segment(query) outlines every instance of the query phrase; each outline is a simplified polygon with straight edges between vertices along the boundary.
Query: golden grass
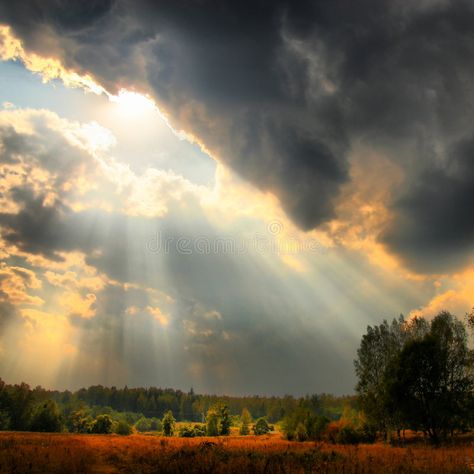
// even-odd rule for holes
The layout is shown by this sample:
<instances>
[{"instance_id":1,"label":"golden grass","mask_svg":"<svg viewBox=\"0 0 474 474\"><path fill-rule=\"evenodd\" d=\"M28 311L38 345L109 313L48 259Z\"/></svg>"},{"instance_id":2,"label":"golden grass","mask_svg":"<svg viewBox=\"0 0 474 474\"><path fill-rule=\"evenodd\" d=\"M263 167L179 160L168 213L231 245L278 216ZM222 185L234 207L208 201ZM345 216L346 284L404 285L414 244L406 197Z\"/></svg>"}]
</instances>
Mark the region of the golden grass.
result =
<instances>
[{"instance_id":1,"label":"golden grass","mask_svg":"<svg viewBox=\"0 0 474 474\"><path fill-rule=\"evenodd\" d=\"M344 446L310 442L305 443L289 442L277 435L217 438L164 438L156 436L136 435L125 437L114 435L93 435L14 433L2 432L0 436L0 473L7 473L144 473L305 473L383 474L400 473L463 473L474 472L474 444L469 442L456 446L437 448L418 445L410 447L392 447L380 444L372 445Z\"/></svg>"}]
</instances>

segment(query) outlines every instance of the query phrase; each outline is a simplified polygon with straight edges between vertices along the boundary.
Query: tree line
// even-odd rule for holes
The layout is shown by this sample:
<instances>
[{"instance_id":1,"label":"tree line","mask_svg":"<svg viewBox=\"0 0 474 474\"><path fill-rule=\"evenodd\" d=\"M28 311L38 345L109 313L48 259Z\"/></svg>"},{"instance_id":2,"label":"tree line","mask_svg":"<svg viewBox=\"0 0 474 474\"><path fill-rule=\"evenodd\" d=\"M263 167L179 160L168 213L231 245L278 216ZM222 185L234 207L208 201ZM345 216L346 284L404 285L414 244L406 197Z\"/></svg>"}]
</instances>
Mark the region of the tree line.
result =
<instances>
[{"instance_id":1,"label":"tree line","mask_svg":"<svg viewBox=\"0 0 474 474\"><path fill-rule=\"evenodd\" d=\"M243 421L242 434L253 434L258 420L265 420L258 423L260 427L269 426L286 418L296 411L304 409L332 420L338 419L346 405L355 403L355 398L350 396L339 397L328 394L315 394L297 398L289 395L281 397L268 397L256 396L236 397L196 394L192 389L187 392L172 389L150 388L124 388L93 386L75 391L61 391L47 390L41 387L32 388L25 383L10 385L0 379L0 429L20 431L67 431L79 433L118 432L127 432L126 425L139 432L152 431L162 431L165 418L169 421L170 413L175 422L187 422L191 427L184 436L202 432L212 435L224 435L229 431L220 429L230 423L240 429ZM175 435L180 430L173 430Z\"/></svg>"},{"instance_id":2,"label":"tree line","mask_svg":"<svg viewBox=\"0 0 474 474\"><path fill-rule=\"evenodd\" d=\"M234 432L243 436L251 434L262 435L274 430L274 426L269 423L267 417L260 417L255 420L247 408L243 408L241 414L232 414L224 399L218 400L208 408L201 422L180 422L179 427L172 410L165 411L162 418L153 417L149 418L141 413L117 411L107 406L89 406L82 400L75 399L60 403L47 396L49 392L39 387L32 391L27 384L9 385L0 380L0 430L27 431L85 433L96 434L112 434L128 435L134 432L158 432L164 436L194 437L199 436L228 436L231 432L231 428L235 427ZM321 405L316 403L317 396L298 398L297 408L292 408L290 412L303 409L312 412L316 409L321 410Z\"/></svg>"},{"instance_id":3,"label":"tree line","mask_svg":"<svg viewBox=\"0 0 474 474\"><path fill-rule=\"evenodd\" d=\"M248 396L240 397L196 394L192 388L187 392L168 388L164 389L155 387L145 388L128 388L104 387L100 385L96 385L73 392L67 391L62 392L50 391L45 391L45 397L53 399L58 403L65 404L81 401L90 406L106 406L121 412L129 411L141 413L147 417L163 417L165 412L172 411L177 421L189 421L202 422L209 408L219 403L225 404L232 415L240 415L244 407L248 409L253 418L265 417L273 424L283 418L303 401L306 405L310 405L317 411L332 419L337 418L342 412L344 405L355 398L348 396L339 397L329 394L315 394L297 398L290 395L280 397Z\"/></svg>"}]
</instances>

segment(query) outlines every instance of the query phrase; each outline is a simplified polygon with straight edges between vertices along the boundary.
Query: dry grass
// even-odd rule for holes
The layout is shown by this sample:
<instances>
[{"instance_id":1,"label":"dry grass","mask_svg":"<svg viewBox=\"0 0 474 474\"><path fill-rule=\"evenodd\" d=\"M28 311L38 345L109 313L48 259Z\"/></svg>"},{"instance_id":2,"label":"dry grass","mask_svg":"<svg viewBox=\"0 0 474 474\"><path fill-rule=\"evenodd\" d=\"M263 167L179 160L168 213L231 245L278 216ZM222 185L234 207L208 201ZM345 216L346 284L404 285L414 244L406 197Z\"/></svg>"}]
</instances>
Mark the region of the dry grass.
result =
<instances>
[{"instance_id":1,"label":"dry grass","mask_svg":"<svg viewBox=\"0 0 474 474\"><path fill-rule=\"evenodd\" d=\"M197 438L191 439L136 435L121 437L114 435L87 435L20 433L0 433L0 473L112 473L116 472L144 474L151 473L328 473L360 474L365 473L463 473L474 472L474 443L468 442L457 446L438 448L424 446L392 447L383 445L337 446L321 443L300 443L284 441L279 435L260 437Z\"/></svg>"}]
</instances>

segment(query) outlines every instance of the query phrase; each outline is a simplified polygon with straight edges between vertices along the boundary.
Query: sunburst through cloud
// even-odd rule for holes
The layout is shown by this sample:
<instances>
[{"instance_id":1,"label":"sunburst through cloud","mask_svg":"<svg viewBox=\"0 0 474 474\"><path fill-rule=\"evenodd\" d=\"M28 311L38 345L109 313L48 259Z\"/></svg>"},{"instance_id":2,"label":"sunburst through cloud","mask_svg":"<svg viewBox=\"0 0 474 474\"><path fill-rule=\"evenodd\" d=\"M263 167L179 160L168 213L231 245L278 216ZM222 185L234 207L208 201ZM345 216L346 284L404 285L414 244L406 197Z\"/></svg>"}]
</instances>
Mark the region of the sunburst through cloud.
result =
<instances>
[{"instance_id":1,"label":"sunburst through cloud","mask_svg":"<svg viewBox=\"0 0 474 474\"><path fill-rule=\"evenodd\" d=\"M312 415L336 424L320 430L325 441L346 427L378 437L407 428L438 441L462 428L458 422L438 429L403 417L405 413L422 413L426 407L407 405L401 395L419 374L397 365L435 353L442 326L470 355L474 304L474 229L472 217L474 182L472 115L472 67L474 7L468 2L426 1L415 4L403 1L195 2L102 0L96 1L0 1L0 383L0 429L33 429L37 405L32 405L29 421L15 419L1 395L22 389L21 382L63 392L31 391L33 400L47 403L49 392L64 421L63 430L95 430L96 416L110 415L116 432L120 423L149 427L171 410L179 422L207 423L204 434L225 423L224 404L236 423L269 422L282 437L317 440ZM71 417L81 399L88 406L110 406L114 413L84 412L84 429ZM370 359L384 374L380 381L364 364ZM120 405L129 390L137 390L133 403ZM182 436L198 436L187 424ZM261 394L263 407L258 409L253 394ZM388 408L399 406L398 419Z\"/></svg>"}]
</instances>

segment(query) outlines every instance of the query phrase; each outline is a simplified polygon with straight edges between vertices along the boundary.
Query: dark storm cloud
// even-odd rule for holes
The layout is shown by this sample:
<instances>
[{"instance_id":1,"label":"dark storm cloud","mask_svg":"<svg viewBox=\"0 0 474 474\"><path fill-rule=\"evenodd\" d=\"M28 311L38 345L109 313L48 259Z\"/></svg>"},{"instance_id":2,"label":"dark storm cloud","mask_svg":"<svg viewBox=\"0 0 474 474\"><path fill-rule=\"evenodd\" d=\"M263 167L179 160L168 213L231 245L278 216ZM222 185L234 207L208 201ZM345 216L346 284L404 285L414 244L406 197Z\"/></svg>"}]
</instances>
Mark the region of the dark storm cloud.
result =
<instances>
[{"instance_id":1,"label":"dark storm cloud","mask_svg":"<svg viewBox=\"0 0 474 474\"><path fill-rule=\"evenodd\" d=\"M456 145L451 152L449 159L444 165L426 171L419 177L418 182L411 187L409 191L394 204L397 225L392 225L384 235L383 240L399 253L407 257L409 262L418 270L427 270L436 271L441 263L444 268L454 268L468 264L466 255L474 249L474 221L472 217L474 202L474 139L471 138Z\"/></svg>"},{"instance_id":2,"label":"dark storm cloud","mask_svg":"<svg viewBox=\"0 0 474 474\"><path fill-rule=\"evenodd\" d=\"M41 254L55 260L62 260L57 252L66 251L81 250L86 252L94 250L94 244L90 239L87 230L93 220L93 216L87 217L89 213L75 214L66 206L59 201L49 205L45 204L45 194L35 195L30 187L16 187L11 190L10 195L13 201L21 206L19 213L0 213L0 221L3 239L23 250L35 254Z\"/></svg>"},{"instance_id":3,"label":"dark storm cloud","mask_svg":"<svg viewBox=\"0 0 474 474\"><path fill-rule=\"evenodd\" d=\"M301 2L151 1L87 1L1 2L0 18L11 25L29 49L58 56L66 66L89 72L112 91L124 85L150 91L176 127L194 133L219 158L261 189L274 192L285 210L302 229L311 229L332 218L341 185L347 181L351 145L359 140L398 163L408 178L395 199L395 218L383 241L418 269L435 268L413 250L417 247L441 249L447 257L436 259L440 270L461 250L451 232L436 233L435 220L423 218L424 207L417 205L418 188L431 176L438 182L451 179L440 162L447 161L447 151L457 142L470 138L473 107L474 5L467 1L428 0L421 2L366 0L356 2L347 0ZM453 228L463 231L464 210L447 206L465 205L466 199L451 198L442 202ZM472 198L472 186L466 185L464 196Z\"/></svg>"}]
</instances>

